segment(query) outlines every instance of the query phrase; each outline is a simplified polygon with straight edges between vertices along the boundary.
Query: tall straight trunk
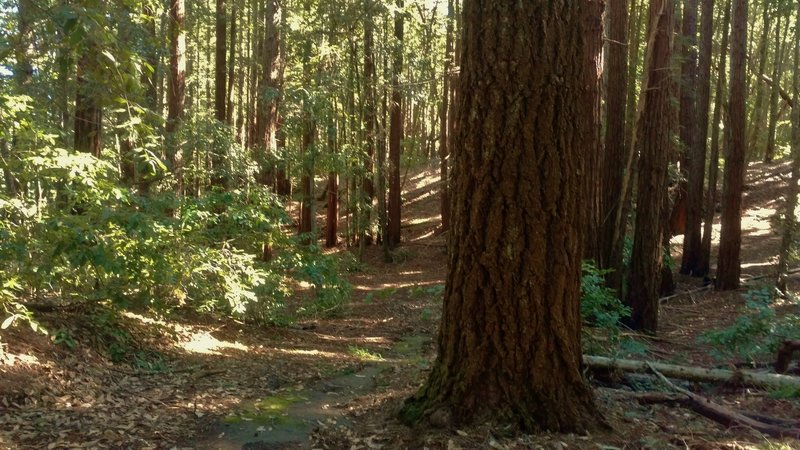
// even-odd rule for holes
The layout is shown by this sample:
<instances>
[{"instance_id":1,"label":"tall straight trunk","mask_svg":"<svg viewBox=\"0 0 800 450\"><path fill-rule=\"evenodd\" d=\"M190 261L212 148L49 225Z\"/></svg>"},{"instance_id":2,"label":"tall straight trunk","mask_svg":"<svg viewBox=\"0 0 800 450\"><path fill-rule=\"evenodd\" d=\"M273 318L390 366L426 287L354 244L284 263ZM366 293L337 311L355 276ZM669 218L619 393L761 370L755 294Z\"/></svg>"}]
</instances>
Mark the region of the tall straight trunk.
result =
<instances>
[{"instance_id":1,"label":"tall straight trunk","mask_svg":"<svg viewBox=\"0 0 800 450\"><path fill-rule=\"evenodd\" d=\"M598 181L602 179L603 174L604 154L601 138L601 87L603 76L603 61L602 57L603 49L603 13L606 1L594 0L587 1L584 29L586 33L586 64L588 69L583 91L586 98L586 116L585 121L593 133L582 146L584 153L583 187L584 203L584 213L583 222L585 237L582 243L582 254L584 259L597 261L601 259L601 242L598 238L602 228L602 215L603 191Z\"/></svg>"},{"instance_id":2,"label":"tall straight trunk","mask_svg":"<svg viewBox=\"0 0 800 450\"><path fill-rule=\"evenodd\" d=\"M387 238L389 246L393 248L401 242L401 190L400 167L401 145L403 137L403 118L402 111L403 95L400 89L399 84L403 69L403 56L402 52L404 25L403 0L397 0L398 9L395 14L394 23L394 36L396 40L393 52L392 77L392 92L389 146L389 178L388 221Z\"/></svg>"},{"instance_id":3,"label":"tall straight trunk","mask_svg":"<svg viewBox=\"0 0 800 450\"><path fill-rule=\"evenodd\" d=\"M779 15L777 20L775 41L777 45L774 58L772 77L773 82L770 87L769 116L767 140L764 157L764 161L769 162L773 160L775 152L775 142L777 127L780 111L778 104L783 66L784 53L786 45L785 39L788 29L789 19L786 20L786 29L782 30L781 25L783 17Z\"/></svg>"},{"instance_id":4,"label":"tall straight trunk","mask_svg":"<svg viewBox=\"0 0 800 450\"><path fill-rule=\"evenodd\" d=\"M650 3L650 33L645 61L646 80L642 90L643 103L639 119L637 144L639 149L636 221L631 261L627 302L632 308L631 328L655 332L658 324L658 310L659 284L663 260L662 237L664 230L663 210L667 187L667 164L671 146L671 131L664 124L670 122L673 83L671 66L672 58L672 40L674 9L672 0L656 0Z\"/></svg>"},{"instance_id":5,"label":"tall straight trunk","mask_svg":"<svg viewBox=\"0 0 800 450\"><path fill-rule=\"evenodd\" d=\"M715 92L715 102L713 117L711 124L712 128L708 174L708 182L704 215L704 225L702 243L701 260L698 270L706 275L710 273L710 266L711 246L713 231L713 224L717 199L717 190L720 138L720 124L725 96L727 80L726 76L731 2L727 0L724 6L722 25L721 31L722 35L719 62L717 69L717 82Z\"/></svg>"},{"instance_id":6,"label":"tall straight trunk","mask_svg":"<svg viewBox=\"0 0 800 450\"><path fill-rule=\"evenodd\" d=\"M330 248L338 246L338 193L339 189L338 174L335 170L331 170L328 174L327 188L326 225L326 247ZM337 141L335 119L331 118L331 122L328 126L328 146L333 158L335 158Z\"/></svg>"},{"instance_id":7,"label":"tall straight trunk","mask_svg":"<svg viewBox=\"0 0 800 450\"><path fill-rule=\"evenodd\" d=\"M281 26L283 14L280 0L268 0L263 2L265 9L265 18L262 43L258 56L261 60L262 71L259 76L256 104L258 111L256 115L256 126L255 159L259 168L255 180L262 185L268 186L274 184L275 174L276 140L280 101L282 97L284 70L283 44Z\"/></svg>"},{"instance_id":8,"label":"tall straight trunk","mask_svg":"<svg viewBox=\"0 0 800 450\"><path fill-rule=\"evenodd\" d=\"M234 110L233 103L233 98L235 74L237 41L238 38L237 33L238 8L240 0L232 0L230 19L230 39L228 43L229 53L227 64L228 74L227 72L226 103L226 114L225 123L229 125L233 125L233 114Z\"/></svg>"},{"instance_id":9,"label":"tall straight trunk","mask_svg":"<svg viewBox=\"0 0 800 450\"><path fill-rule=\"evenodd\" d=\"M615 236L619 240L623 238L616 230L622 225L616 223L617 210L622 207L625 196L622 190L622 182L625 168L626 144L625 132L627 79L628 75L628 48L631 44L628 35L628 5L626 0L609 0L607 6L608 34L606 69L607 84L606 91L606 123L603 171L602 229L600 237L602 254L599 263L601 268L613 270L617 275L623 270L621 252L614 252L619 243L614 242ZM612 288L621 293L621 276L616 276L608 280L616 280Z\"/></svg>"},{"instance_id":10,"label":"tall straight trunk","mask_svg":"<svg viewBox=\"0 0 800 450\"><path fill-rule=\"evenodd\" d=\"M458 106L459 125L453 139L453 213L449 241L450 259L442 322L438 340L439 354L423 389L405 405L404 417L410 420L429 415L449 419L450 425L491 422L512 425L526 431L582 431L595 426L598 420L592 395L581 375L579 289L583 216L582 145L596 138L596 130L585 120L594 102L587 103L585 88L588 77L596 75L587 63L593 53L586 43L601 39L586 24L600 22L600 17L586 18L600 8L588 1L527 0L520 2L476 0L464 3L464 46ZM553 127L558 123L571 123L571 127Z\"/></svg>"},{"instance_id":11,"label":"tall straight trunk","mask_svg":"<svg viewBox=\"0 0 800 450\"><path fill-rule=\"evenodd\" d=\"M705 141L700 141L700 124L698 120L698 58L696 49L697 39L697 0L687 0L684 4L682 34L682 43L684 59L681 70L682 74L680 122L680 136L685 157L681 159L689 164L685 171L686 179L685 187L686 203L686 222L683 245L683 252L680 273L698 276L698 266L700 261L703 193L705 170Z\"/></svg>"},{"instance_id":12,"label":"tall straight trunk","mask_svg":"<svg viewBox=\"0 0 800 450\"><path fill-rule=\"evenodd\" d=\"M741 204L744 179L746 143L745 138L746 112L745 108L746 96L746 59L747 35L747 19L748 5L747 0L734 0L732 20L731 49L730 93L728 111L728 122L730 130L724 170L720 242L716 286L719 290L736 290L740 284L741 216L742 211Z\"/></svg>"},{"instance_id":13,"label":"tall straight trunk","mask_svg":"<svg viewBox=\"0 0 800 450\"><path fill-rule=\"evenodd\" d=\"M755 155L757 151L759 142L760 132L763 128L764 112L764 99L769 95L765 92L766 88L763 83L757 82L755 87L756 95L749 127L749 139L746 143L746 160L749 160L748 155ZM762 18L762 28L757 51L758 64L757 68L756 79L760 80L766 73L767 60L769 45L769 37L773 15L771 13L771 7L773 0L764 0L762 3L763 7Z\"/></svg>"},{"instance_id":14,"label":"tall straight trunk","mask_svg":"<svg viewBox=\"0 0 800 450\"><path fill-rule=\"evenodd\" d=\"M377 185L377 201L379 228L378 237L382 245L384 259L387 263L391 261L390 248L388 238L388 222L387 199L386 172L387 140L387 117L389 108L388 101L388 89L384 85L381 92L380 129L378 136L376 149L377 153L377 167L376 171ZM383 76L387 78L390 76L389 71L388 57L384 52L383 59ZM384 26L384 43L386 40L387 33Z\"/></svg>"},{"instance_id":15,"label":"tall straight trunk","mask_svg":"<svg viewBox=\"0 0 800 450\"><path fill-rule=\"evenodd\" d=\"M178 134L179 129L183 122L186 85L185 79L186 73L186 62L184 56L186 49L186 44L184 26L184 0L170 0L169 18L170 56L167 96L168 117L166 122L167 144L167 161L176 178L176 192L183 193L183 171Z\"/></svg>"},{"instance_id":16,"label":"tall straight trunk","mask_svg":"<svg viewBox=\"0 0 800 450\"><path fill-rule=\"evenodd\" d=\"M637 83L633 82L637 77L637 68L641 49L642 31L646 22L645 5L644 0L631 0L630 9L628 58L631 63L628 66L628 79L632 81L627 83L626 101L625 138L625 152L622 179L620 189L620 206L616 211L613 221L615 225L614 232L610 241L613 246L609 257L613 267L620 268L609 273L606 277L607 285L618 292L620 298L624 297L623 289L624 273L624 246L628 225L637 161L637 124L641 115L644 104L644 96L640 95L637 101ZM643 72L642 79L644 85L647 74Z\"/></svg>"},{"instance_id":17,"label":"tall straight trunk","mask_svg":"<svg viewBox=\"0 0 800 450\"><path fill-rule=\"evenodd\" d=\"M785 208L784 227L782 241L779 256L777 272L778 277L777 286L780 290L785 291L788 272L790 250L793 244L797 227L796 218L796 211L798 200L798 184L800 180L800 107L793 107L791 113L791 141L792 171ZM794 104L798 105L800 101L800 71L797 64L800 59L800 26L796 25L793 46L793 59L795 63L792 79L792 96ZM800 20L800 2L797 2L797 19Z\"/></svg>"},{"instance_id":18,"label":"tall straight trunk","mask_svg":"<svg viewBox=\"0 0 800 450\"><path fill-rule=\"evenodd\" d=\"M376 105L375 94L376 84L374 40L374 4L372 0L365 0L364 37L364 106L363 117L366 145L364 167L364 179L362 185L362 190L366 201L371 209L375 195L374 176L374 164L376 140L375 132L376 124ZM369 238L365 229L361 237L365 241Z\"/></svg>"},{"instance_id":19,"label":"tall straight trunk","mask_svg":"<svg viewBox=\"0 0 800 450\"><path fill-rule=\"evenodd\" d=\"M77 64L77 90L75 102L74 148L78 151L89 153L99 158L101 153L102 108L97 97L99 90L97 86L93 86L92 73L92 65L96 63L98 55L94 45L90 44L82 51Z\"/></svg>"},{"instance_id":20,"label":"tall straight trunk","mask_svg":"<svg viewBox=\"0 0 800 450\"><path fill-rule=\"evenodd\" d=\"M705 158L707 154L710 98L711 88L711 73L714 31L714 0L701 0L701 15L700 48L698 68L697 87L697 133L692 170L704 172L699 176L693 172L692 179L696 184L696 179L705 177ZM696 260L691 272L696 276L707 276L708 270L703 250L703 237L701 236L698 244ZM697 194L696 189L700 191L700 204L703 205L703 185L702 180L699 185L690 183L690 199L689 212L693 213ZM706 217L702 205L700 209L701 220ZM702 159L697 160L702 154Z\"/></svg>"},{"instance_id":21,"label":"tall straight trunk","mask_svg":"<svg viewBox=\"0 0 800 450\"><path fill-rule=\"evenodd\" d=\"M440 187L441 205L440 209L442 230L448 231L450 223L450 193L448 169L448 161L450 153L449 146L448 120L450 104L451 88L451 79L455 64L454 45L454 17L455 11L454 0L448 0L448 9L446 21L445 52L445 60L442 97L440 113L440 136L439 147L440 169Z\"/></svg>"},{"instance_id":22,"label":"tall straight trunk","mask_svg":"<svg viewBox=\"0 0 800 450\"><path fill-rule=\"evenodd\" d=\"M220 123L226 123L227 117L226 111L227 105L227 19L226 0L216 0L215 29L215 58L214 99L215 119ZM212 166L211 179L211 185L217 187L226 189L228 182L226 163L227 157L227 149L224 141L218 140L211 150L211 162Z\"/></svg>"}]
</instances>

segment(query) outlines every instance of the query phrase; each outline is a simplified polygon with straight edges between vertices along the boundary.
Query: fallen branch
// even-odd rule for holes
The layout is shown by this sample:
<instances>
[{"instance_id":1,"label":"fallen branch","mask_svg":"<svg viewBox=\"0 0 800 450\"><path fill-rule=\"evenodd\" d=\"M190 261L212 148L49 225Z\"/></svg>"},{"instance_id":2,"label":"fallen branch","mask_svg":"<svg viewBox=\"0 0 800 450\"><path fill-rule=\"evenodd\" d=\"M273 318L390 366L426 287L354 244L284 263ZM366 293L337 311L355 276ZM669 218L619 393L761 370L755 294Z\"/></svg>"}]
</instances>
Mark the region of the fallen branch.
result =
<instances>
[{"instance_id":1,"label":"fallen branch","mask_svg":"<svg viewBox=\"0 0 800 450\"><path fill-rule=\"evenodd\" d=\"M709 382L731 382L774 389L800 389L800 378L786 375L756 372L741 370L710 369L669 364L625 359L617 359L588 355L583 355L583 361L586 366L593 369L617 370L628 372L646 373L650 371L650 365L670 377L694 381Z\"/></svg>"},{"instance_id":2,"label":"fallen branch","mask_svg":"<svg viewBox=\"0 0 800 450\"><path fill-rule=\"evenodd\" d=\"M794 107L794 102L790 94L783 89L782 87L778 86L779 94L782 99L792 108ZM774 87L775 84L773 80L765 74L761 74L761 80L771 87Z\"/></svg>"},{"instance_id":3,"label":"fallen branch","mask_svg":"<svg viewBox=\"0 0 800 450\"><path fill-rule=\"evenodd\" d=\"M778 438L784 438L788 437L796 439L800 439L800 429L796 428L785 428L780 426L763 423L717 404L678 386L668 380L665 375L655 368L653 364L648 362L647 364L651 371L673 390L684 395L686 399L684 403L696 412L702 415L726 426L745 426L764 434Z\"/></svg>"}]
</instances>

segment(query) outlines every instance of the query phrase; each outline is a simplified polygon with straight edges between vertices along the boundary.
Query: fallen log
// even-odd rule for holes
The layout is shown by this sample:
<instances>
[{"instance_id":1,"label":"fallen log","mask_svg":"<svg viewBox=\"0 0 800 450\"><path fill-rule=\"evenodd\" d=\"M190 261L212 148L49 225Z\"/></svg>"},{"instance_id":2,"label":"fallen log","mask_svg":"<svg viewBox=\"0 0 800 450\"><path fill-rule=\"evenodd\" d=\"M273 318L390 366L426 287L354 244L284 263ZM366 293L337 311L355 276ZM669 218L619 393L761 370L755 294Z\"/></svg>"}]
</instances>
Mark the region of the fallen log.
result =
<instances>
[{"instance_id":1,"label":"fallen log","mask_svg":"<svg viewBox=\"0 0 800 450\"><path fill-rule=\"evenodd\" d=\"M728 382L774 389L800 389L800 377L768 373L764 373L742 370L711 369L698 367L683 366L663 363L650 363L643 361L624 359L618 359L588 355L583 355L583 361L586 366L593 369L617 370L628 372L646 373L650 372L650 364L662 373L669 377L693 381L710 382Z\"/></svg>"},{"instance_id":2,"label":"fallen log","mask_svg":"<svg viewBox=\"0 0 800 450\"><path fill-rule=\"evenodd\" d=\"M800 428L785 428L780 426L763 423L720 405L680 387L677 386L668 380L665 375L655 368L653 363L647 363L651 371L657 375L662 381L675 391L686 397L685 404L697 413L702 415L726 426L740 426L747 427L767 435L778 438L788 438L800 439Z\"/></svg>"}]
</instances>

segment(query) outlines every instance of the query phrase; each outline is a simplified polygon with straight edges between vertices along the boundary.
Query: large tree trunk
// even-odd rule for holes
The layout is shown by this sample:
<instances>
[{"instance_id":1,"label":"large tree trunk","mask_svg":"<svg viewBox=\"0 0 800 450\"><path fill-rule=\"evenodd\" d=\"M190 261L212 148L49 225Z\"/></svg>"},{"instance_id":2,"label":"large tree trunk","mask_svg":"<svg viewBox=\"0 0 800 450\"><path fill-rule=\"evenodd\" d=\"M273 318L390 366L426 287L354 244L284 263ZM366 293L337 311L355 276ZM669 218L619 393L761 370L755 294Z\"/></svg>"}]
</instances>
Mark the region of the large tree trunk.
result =
<instances>
[{"instance_id":1,"label":"large tree trunk","mask_svg":"<svg viewBox=\"0 0 800 450\"><path fill-rule=\"evenodd\" d=\"M183 172L180 155L180 146L177 134L183 120L186 84L185 85L186 65L184 57L186 47L184 25L184 0L170 0L169 23L170 49L167 99L168 115L166 123L167 143L167 161L176 178L176 191L181 194L183 190Z\"/></svg>"},{"instance_id":2,"label":"large tree trunk","mask_svg":"<svg viewBox=\"0 0 800 450\"><path fill-rule=\"evenodd\" d=\"M464 4L464 45L458 107L459 125L453 139L453 210L449 241L450 259L437 357L426 385L406 405L403 414L408 421L419 418L463 424L488 421L510 423L526 430L584 431L598 422L590 390L581 375L579 290L583 209L582 164L583 146L596 138L596 130L587 121L586 80L597 67L589 67L588 39L587 15L598 12L592 1L553 2L545 0L518 2L475 0ZM567 122L569 127L553 126Z\"/></svg>"},{"instance_id":3,"label":"large tree trunk","mask_svg":"<svg viewBox=\"0 0 800 450\"><path fill-rule=\"evenodd\" d=\"M703 193L705 170L705 140L701 141L700 126L698 119L698 98L697 94L698 80L697 53L696 49L697 37L697 0L689 0L684 3L682 34L682 41L684 60L682 66L680 129L680 136L685 156L682 161L688 163L685 169L686 179L685 187L686 203L686 224L684 236L682 260L680 272L684 274L698 275L698 265L700 261Z\"/></svg>"},{"instance_id":4,"label":"large tree trunk","mask_svg":"<svg viewBox=\"0 0 800 450\"><path fill-rule=\"evenodd\" d=\"M403 60L402 47L404 28L404 21L402 9L404 0L397 0L398 11L395 13L394 34L396 40L394 52L392 74L392 82L393 86L391 100L389 150L389 182L387 240L389 247L393 248L401 242L401 207L402 209L400 174L401 147L403 136L403 123L402 104L403 97L399 84L403 68Z\"/></svg>"},{"instance_id":5,"label":"large tree trunk","mask_svg":"<svg viewBox=\"0 0 800 450\"><path fill-rule=\"evenodd\" d=\"M730 94L728 111L729 137L724 169L721 226L721 232L716 283L717 289L722 290L738 289L740 282L741 218L742 209L741 205L745 166L746 78L747 14L748 7L747 0L735 0L733 6L733 28L731 36L731 57Z\"/></svg>"},{"instance_id":6,"label":"large tree trunk","mask_svg":"<svg viewBox=\"0 0 800 450\"><path fill-rule=\"evenodd\" d=\"M701 259L698 272L708 275L710 271L711 244L713 231L713 224L716 206L719 157L720 133L720 122L722 114L722 106L725 102L727 57L729 37L730 13L730 0L727 0L724 6L722 32L722 40L720 46L720 57L717 71L718 77L715 92L715 102L713 117L711 124L712 128L711 146L709 159L708 182L704 215L704 225L702 241Z\"/></svg>"},{"instance_id":7,"label":"large tree trunk","mask_svg":"<svg viewBox=\"0 0 800 450\"><path fill-rule=\"evenodd\" d=\"M672 143L670 127L663 125L670 122L673 80L670 67L672 54L673 0L657 0L650 3L650 33L645 65L646 79L641 95L645 97L638 125L638 146L640 155L638 168L637 203L634 240L630 266L629 286L627 301L632 308L631 326L635 329L641 329L654 332L657 328L660 273L663 259L662 238L664 223L662 211L665 204L667 185L667 163Z\"/></svg>"},{"instance_id":8,"label":"large tree trunk","mask_svg":"<svg viewBox=\"0 0 800 450\"><path fill-rule=\"evenodd\" d=\"M630 43L628 36L628 2L624 0L609 0L607 7L608 32L606 78L607 76L606 99L606 124L603 172L603 186L601 248L602 253L599 263L602 268L613 270L613 275L608 276L609 286L621 293L622 269L622 251L616 251L617 247L621 250L624 237L618 230L622 224L616 223L617 214L625 198L622 188L622 181L624 176L626 156L625 124L626 118L626 102L628 61L627 57Z\"/></svg>"}]
</instances>

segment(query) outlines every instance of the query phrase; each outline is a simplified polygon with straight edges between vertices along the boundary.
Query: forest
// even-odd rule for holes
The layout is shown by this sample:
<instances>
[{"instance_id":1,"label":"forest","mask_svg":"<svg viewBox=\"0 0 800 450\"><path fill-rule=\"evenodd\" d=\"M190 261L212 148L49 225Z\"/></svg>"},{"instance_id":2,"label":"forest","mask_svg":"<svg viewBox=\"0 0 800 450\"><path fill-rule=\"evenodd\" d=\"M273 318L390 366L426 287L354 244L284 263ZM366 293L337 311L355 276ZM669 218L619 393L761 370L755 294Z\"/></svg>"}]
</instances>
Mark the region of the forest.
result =
<instances>
[{"instance_id":1,"label":"forest","mask_svg":"<svg viewBox=\"0 0 800 450\"><path fill-rule=\"evenodd\" d=\"M794 0L0 0L0 449L132 448L267 449L800 449L800 236L797 217L800 152L800 5Z\"/></svg>"}]
</instances>

